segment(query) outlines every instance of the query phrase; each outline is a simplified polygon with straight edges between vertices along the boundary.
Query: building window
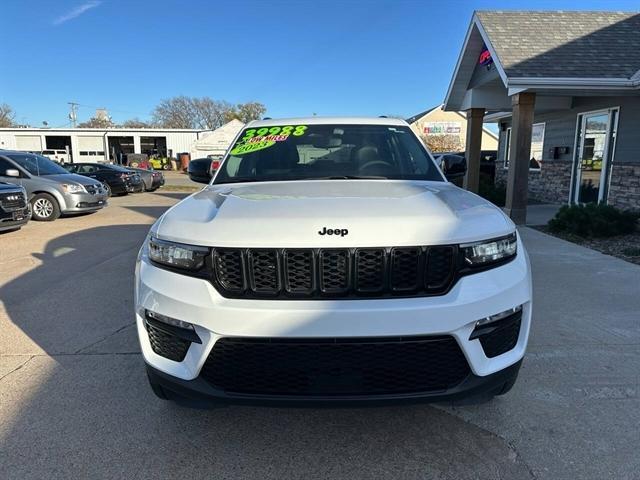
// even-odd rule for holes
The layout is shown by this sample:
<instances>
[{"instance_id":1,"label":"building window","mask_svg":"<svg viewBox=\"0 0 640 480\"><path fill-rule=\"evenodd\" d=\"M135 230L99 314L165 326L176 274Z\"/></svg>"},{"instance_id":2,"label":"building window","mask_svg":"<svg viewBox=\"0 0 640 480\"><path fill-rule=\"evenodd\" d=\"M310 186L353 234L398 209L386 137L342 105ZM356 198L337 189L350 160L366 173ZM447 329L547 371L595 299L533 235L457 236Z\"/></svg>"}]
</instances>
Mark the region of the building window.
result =
<instances>
[{"instance_id":1,"label":"building window","mask_svg":"<svg viewBox=\"0 0 640 480\"><path fill-rule=\"evenodd\" d=\"M532 124L532 134L530 158L530 170L540 170L541 166L544 149L544 143L545 123ZM508 169L510 154L511 132L512 130L510 126L506 131L505 142L504 164L504 168Z\"/></svg>"}]
</instances>

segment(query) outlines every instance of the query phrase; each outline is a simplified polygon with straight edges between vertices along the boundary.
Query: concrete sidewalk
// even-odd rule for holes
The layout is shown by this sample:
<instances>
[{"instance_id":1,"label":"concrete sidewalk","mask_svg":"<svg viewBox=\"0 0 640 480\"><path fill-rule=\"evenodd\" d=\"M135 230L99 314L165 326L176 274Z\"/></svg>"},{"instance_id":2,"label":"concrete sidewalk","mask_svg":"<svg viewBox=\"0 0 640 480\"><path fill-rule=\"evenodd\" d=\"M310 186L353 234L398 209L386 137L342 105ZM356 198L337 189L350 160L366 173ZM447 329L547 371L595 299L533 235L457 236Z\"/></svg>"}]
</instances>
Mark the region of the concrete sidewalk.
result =
<instances>
[{"instance_id":1,"label":"concrete sidewalk","mask_svg":"<svg viewBox=\"0 0 640 480\"><path fill-rule=\"evenodd\" d=\"M546 225L555 215L562 205L557 204L532 204L527 206L527 220L526 224L529 226L539 226Z\"/></svg>"}]
</instances>

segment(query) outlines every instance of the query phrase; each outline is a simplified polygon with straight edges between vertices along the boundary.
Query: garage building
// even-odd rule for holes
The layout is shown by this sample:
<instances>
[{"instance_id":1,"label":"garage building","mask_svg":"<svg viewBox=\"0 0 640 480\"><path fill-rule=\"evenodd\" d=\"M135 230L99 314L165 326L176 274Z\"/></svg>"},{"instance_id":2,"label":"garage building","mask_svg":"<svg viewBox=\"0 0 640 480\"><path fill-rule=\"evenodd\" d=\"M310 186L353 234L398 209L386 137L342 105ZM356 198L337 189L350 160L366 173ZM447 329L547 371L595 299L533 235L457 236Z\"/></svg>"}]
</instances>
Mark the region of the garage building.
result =
<instances>
[{"instance_id":1,"label":"garage building","mask_svg":"<svg viewBox=\"0 0 640 480\"><path fill-rule=\"evenodd\" d=\"M181 152L189 152L192 144L198 140L207 131L188 129L152 129L112 128L108 129L82 128L57 129L53 128L0 128L0 149L6 149L35 152L41 152L50 157L65 162L118 162L122 155L133 153L164 156L173 156Z\"/></svg>"}]
</instances>

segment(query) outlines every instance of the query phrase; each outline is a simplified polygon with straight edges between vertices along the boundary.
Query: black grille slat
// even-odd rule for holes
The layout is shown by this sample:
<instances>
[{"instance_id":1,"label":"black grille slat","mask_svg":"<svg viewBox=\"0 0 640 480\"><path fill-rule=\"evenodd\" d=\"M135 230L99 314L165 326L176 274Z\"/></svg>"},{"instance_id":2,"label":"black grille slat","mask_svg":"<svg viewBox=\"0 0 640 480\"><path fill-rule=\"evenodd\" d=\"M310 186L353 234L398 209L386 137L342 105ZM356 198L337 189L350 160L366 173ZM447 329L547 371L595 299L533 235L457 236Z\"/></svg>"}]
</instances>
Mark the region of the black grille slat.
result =
<instances>
[{"instance_id":1,"label":"black grille slat","mask_svg":"<svg viewBox=\"0 0 640 480\"><path fill-rule=\"evenodd\" d=\"M455 339L449 336L413 337L305 339L301 338L284 339L280 338L222 338L216 342L201 371L201 377L215 387L231 393L285 395L374 395L434 392L447 390L461 383L470 373L469 366Z\"/></svg>"},{"instance_id":2,"label":"black grille slat","mask_svg":"<svg viewBox=\"0 0 640 480\"><path fill-rule=\"evenodd\" d=\"M418 290L421 286L420 271L422 252L420 248L394 248L391 253L391 263L390 286L393 291L398 292L409 292Z\"/></svg>"},{"instance_id":3,"label":"black grille slat","mask_svg":"<svg viewBox=\"0 0 640 480\"><path fill-rule=\"evenodd\" d=\"M293 294L311 294L315 288L314 281L315 276L314 253L312 250L287 250L284 254L284 278L286 291Z\"/></svg>"},{"instance_id":4,"label":"black grille slat","mask_svg":"<svg viewBox=\"0 0 640 480\"><path fill-rule=\"evenodd\" d=\"M348 292L350 280L350 254L348 250L321 250L319 255L320 269L320 290L326 294L343 294Z\"/></svg>"},{"instance_id":5,"label":"black grille slat","mask_svg":"<svg viewBox=\"0 0 640 480\"><path fill-rule=\"evenodd\" d=\"M427 256L425 274L425 285L428 290L441 290L447 286L451 281L453 276L453 266L455 258L455 249L451 246L437 246L435 247L430 247L427 252Z\"/></svg>"},{"instance_id":6,"label":"black grille slat","mask_svg":"<svg viewBox=\"0 0 640 480\"><path fill-rule=\"evenodd\" d=\"M250 285L251 290L257 293L266 294L278 294L280 287L280 278L278 253L274 250L249 250L248 255L248 262Z\"/></svg>"},{"instance_id":7,"label":"black grille slat","mask_svg":"<svg viewBox=\"0 0 640 480\"><path fill-rule=\"evenodd\" d=\"M450 289L456 277L459 259L457 246L435 246L431 247L413 247L332 249L266 249L214 248L212 259L214 285L224 297L314 298L325 299L329 298L443 295Z\"/></svg>"},{"instance_id":8,"label":"black grille slat","mask_svg":"<svg viewBox=\"0 0 640 480\"><path fill-rule=\"evenodd\" d=\"M385 253L384 249L358 249L355 254L355 291L362 293L373 293L382 291L384 289L385 273Z\"/></svg>"},{"instance_id":9,"label":"black grille slat","mask_svg":"<svg viewBox=\"0 0 640 480\"><path fill-rule=\"evenodd\" d=\"M218 281L223 289L232 293L239 293L243 292L245 288L243 266L243 259L241 250L221 249L216 249L213 256L214 268Z\"/></svg>"}]
</instances>

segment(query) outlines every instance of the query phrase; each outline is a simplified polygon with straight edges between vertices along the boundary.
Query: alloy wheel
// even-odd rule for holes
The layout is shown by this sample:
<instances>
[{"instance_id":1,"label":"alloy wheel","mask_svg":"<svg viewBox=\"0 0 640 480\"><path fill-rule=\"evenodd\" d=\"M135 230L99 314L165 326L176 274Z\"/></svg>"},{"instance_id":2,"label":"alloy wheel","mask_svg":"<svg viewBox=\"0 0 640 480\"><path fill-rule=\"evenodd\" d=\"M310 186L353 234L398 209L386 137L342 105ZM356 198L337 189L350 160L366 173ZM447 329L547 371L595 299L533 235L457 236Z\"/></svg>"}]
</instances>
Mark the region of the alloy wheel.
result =
<instances>
[{"instance_id":1,"label":"alloy wheel","mask_svg":"<svg viewBox=\"0 0 640 480\"><path fill-rule=\"evenodd\" d=\"M53 205L50 201L45 198L38 198L33 204L33 212L39 217L43 218L47 218L52 215L54 209Z\"/></svg>"}]
</instances>

